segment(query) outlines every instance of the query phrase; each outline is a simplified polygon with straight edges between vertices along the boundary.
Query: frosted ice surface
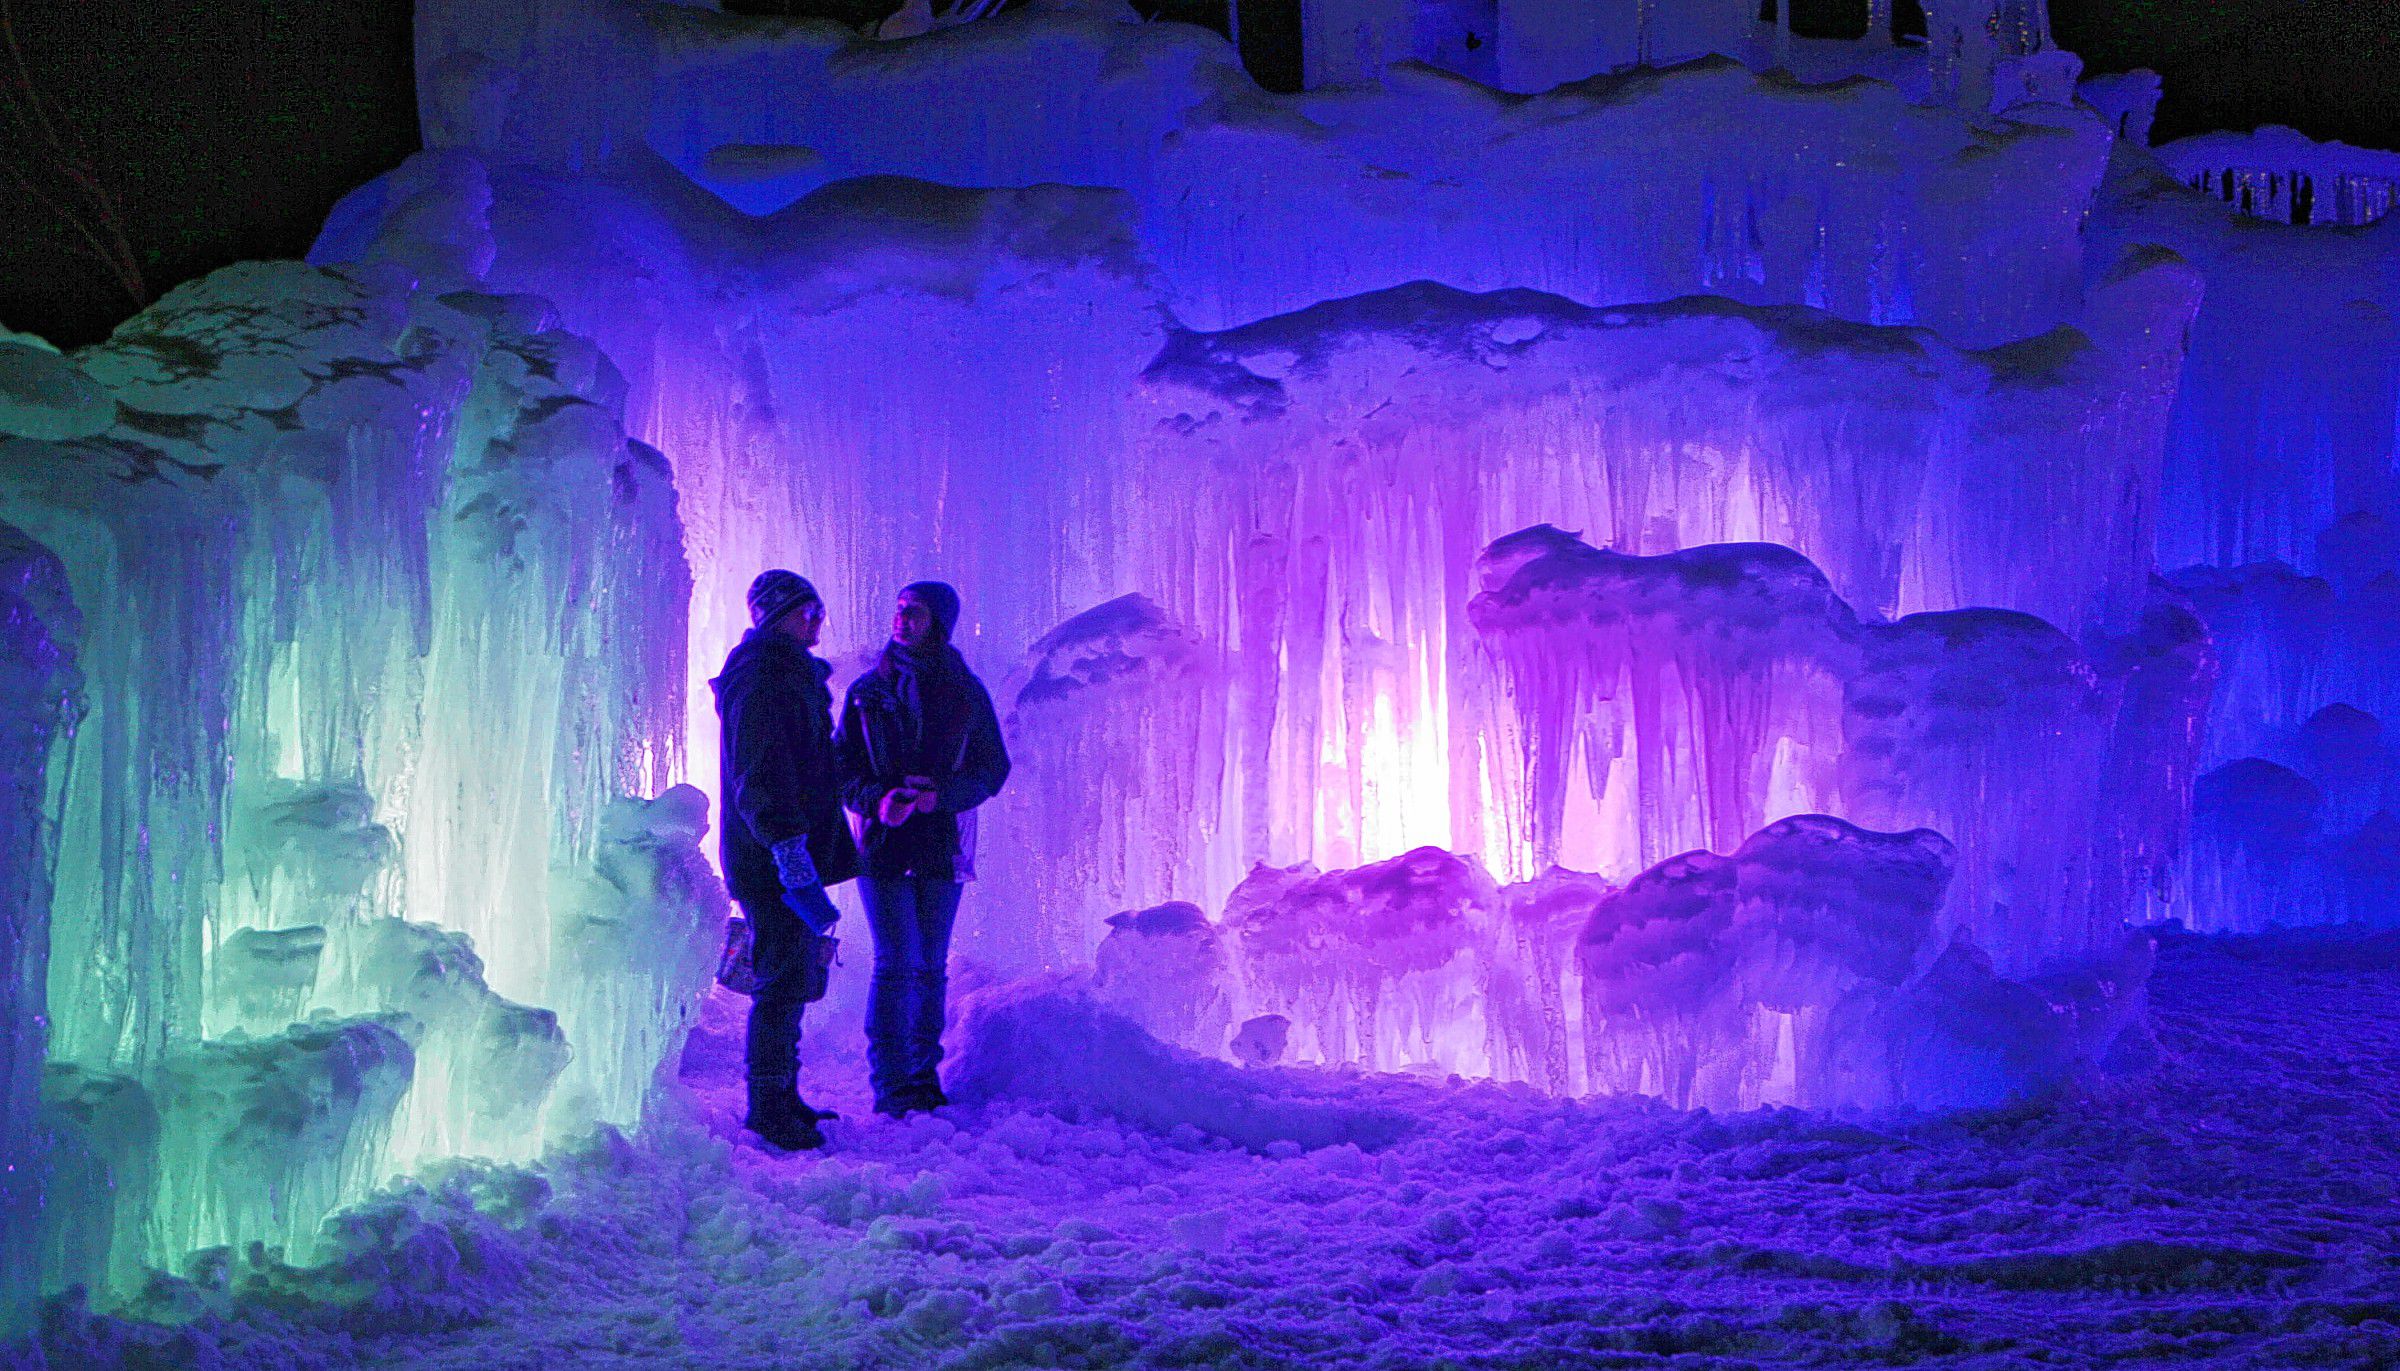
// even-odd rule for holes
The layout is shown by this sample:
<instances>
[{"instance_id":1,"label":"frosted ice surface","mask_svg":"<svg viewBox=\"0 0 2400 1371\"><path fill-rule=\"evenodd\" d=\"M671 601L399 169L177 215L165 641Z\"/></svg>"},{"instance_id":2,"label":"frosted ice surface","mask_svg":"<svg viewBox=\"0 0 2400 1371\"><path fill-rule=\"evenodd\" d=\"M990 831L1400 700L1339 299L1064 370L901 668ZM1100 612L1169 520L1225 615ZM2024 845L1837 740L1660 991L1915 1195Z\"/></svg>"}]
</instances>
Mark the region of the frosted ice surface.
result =
<instances>
[{"instance_id":1,"label":"frosted ice surface","mask_svg":"<svg viewBox=\"0 0 2400 1371\"><path fill-rule=\"evenodd\" d=\"M80 682L75 658L80 622L59 561L15 529L0 522L0 1158L0 1251L25 1254L40 1245L45 1191L40 1101L43 1068L55 831L47 821L57 793L52 764L61 730L72 725ZM31 1325L41 1269L34 1261L12 1260L0 1265L0 1339Z\"/></svg>"},{"instance_id":2,"label":"frosted ice surface","mask_svg":"<svg viewBox=\"0 0 2400 1371\"><path fill-rule=\"evenodd\" d=\"M1225 1053L1231 1031L1234 983L1223 933L1198 906L1185 902L1172 902L1145 909L1121 912L1107 918L1110 931L1094 952L1093 992L1096 998L1158 1039L1208 1057Z\"/></svg>"},{"instance_id":3,"label":"frosted ice surface","mask_svg":"<svg viewBox=\"0 0 2400 1371\"><path fill-rule=\"evenodd\" d=\"M277 1247L296 1265L313 1261L321 1222L337 1205L361 1196L380 1175L392 1117L409 1085L412 1061L408 1043L385 1021L354 1019L296 1025L276 1038L191 1044L170 1054L159 1071L159 1200L150 1220L151 1262L172 1269L201 1248L258 1241Z\"/></svg>"},{"instance_id":4,"label":"frosted ice surface","mask_svg":"<svg viewBox=\"0 0 2400 1371\"><path fill-rule=\"evenodd\" d=\"M2195 760L2191 747L2213 665L2196 623L2170 606L2096 658L2033 617L1988 609L1916 614L1887 625L1862 620L1799 553L1767 544L1705 546L1648 558L1603 551L1545 525L1496 541L1483 557L1485 588L1468 611L1494 659L1522 739L1506 811L1524 816L1531 859L1623 875L1691 847L1730 851L1756 829L1792 813L1825 812L1884 829L1931 827L1956 841L1958 878L1948 884L1943 927L1970 934L2010 975L2113 950L2140 884L2172 853Z\"/></svg>"},{"instance_id":5,"label":"frosted ice surface","mask_svg":"<svg viewBox=\"0 0 2400 1371\"><path fill-rule=\"evenodd\" d=\"M590 862L555 880L553 999L574 1056L560 1085L552 1122L572 1128L595 1119L627 1126L639 1121L656 1073L672 1068L713 979L730 902L701 848L708 831L708 799L689 785L676 785L654 800L627 798L613 802L602 814L599 841Z\"/></svg>"},{"instance_id":6,"label":"frosted ice surface","mask_svg":"<svg viewBox=\"0 0 2400 1371\"><path fill-rule=\"evenodd\" d=\"M1987 961L1964 942L1937 945L1937 917L1955 850L1931 830L1877 834L1821 815L1784 818L1751 837L1730 857L1694 851L1656 866L1598 905L1579 945L1584 1035L1595 1088L1662 1095L1675 1105L1737 1110L1775 1102L1805 1106L1986 1105L2053 1083L2091 1064L2073 1015L2059 1014L2036 988L1995 978Z\"/></svg>"},{"instance_id":7,"label":"frosted ice surface","mask_svg":"<svg viewBox=\"0 0 2400 1371\"><path fill-rule=\"evenodd\" d=\"M1229 683L1219 654L1141 595L1127 595L1076 615L1040 638L1000 692L1014 769L1009 786L983 813L1010 841L979 853L978 872L996 905L1019 912L960 930L972 954L1005 966L1061 969L1090 964L1109 915L1211 888L1205 869L1224 803Z\"/></svg>"}]
</instances>

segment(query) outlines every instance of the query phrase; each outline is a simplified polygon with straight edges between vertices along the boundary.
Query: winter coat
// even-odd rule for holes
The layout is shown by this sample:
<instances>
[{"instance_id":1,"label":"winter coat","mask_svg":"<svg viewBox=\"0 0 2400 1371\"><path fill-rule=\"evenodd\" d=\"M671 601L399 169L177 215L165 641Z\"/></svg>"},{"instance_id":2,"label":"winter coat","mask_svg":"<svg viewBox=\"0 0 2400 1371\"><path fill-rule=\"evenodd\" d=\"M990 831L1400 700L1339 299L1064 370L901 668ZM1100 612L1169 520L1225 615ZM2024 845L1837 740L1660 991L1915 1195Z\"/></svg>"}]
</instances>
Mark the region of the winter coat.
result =
<instances>
[{"instance_id":1,"label":"winter coat","mask_svg":"<svg viewBox=\"0 0 2400 1371\"><path fill-rule=\"evenodd\" d=\"M865 872L871 876L915 875L956 881L973 878L974 809L999 792L1011 769L990 695L952 647L917 650L887 649L885 664L859 678L848 691L837 736L844 804L862 819L858 839ZM911 816L895 830L875 817L880 801L910 776L930 777L935 783L936 810Z\"/></svg>"},{"instance_id":2,"label":"winter coat","mask_svg":"<svg viewBox=\"0 0 2400 1371\"><path fill-rule=\"evenodd\" d=\"M731 651L720 674L711 683L721 721L722 786L721 855L728 887L737 900L774 902L783 892L771 849L790 838L803 837L821 881L831 886L857 874L857 854L841 805L837 757L832 738L830 667L786 636L753 630Z\"/></svg>"}]
</instances>

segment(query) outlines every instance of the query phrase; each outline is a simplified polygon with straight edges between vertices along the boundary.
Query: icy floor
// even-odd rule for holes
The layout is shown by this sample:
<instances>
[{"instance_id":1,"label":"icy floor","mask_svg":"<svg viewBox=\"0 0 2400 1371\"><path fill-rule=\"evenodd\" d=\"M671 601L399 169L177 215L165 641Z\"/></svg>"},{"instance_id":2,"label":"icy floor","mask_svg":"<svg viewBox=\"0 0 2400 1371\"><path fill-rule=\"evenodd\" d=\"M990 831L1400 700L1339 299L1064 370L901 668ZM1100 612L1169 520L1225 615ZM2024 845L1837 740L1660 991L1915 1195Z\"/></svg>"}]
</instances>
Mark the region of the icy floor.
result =
<instances>
[{"instance_id":1,"label":"icy floor","mask_svg":"<svg viewBox=\"0 0 2400 1371\"><path fill-rule=\"evenodd\" d=\"M2400 1365L2400 939L2361 944L2179 942L2163 952L2154 994L2165 1061L2155 1079L2120 1098L1952 1120L1858 1123L1782 1111L1737 1117L1682 1116L1640 1103L1551 1101L1512 1091L1385 1078L1340 1083L1354 1104L1418 1117L1413 1136L1380 1152L1271 1146L1269 1155L1011 1104L897 1124L843 1120L823 1155L777 1158L739 1140L737 1001L716 1003L685 1061L690 1116L639 1142L595 1145L554 1171L557 1194L528 1231L452 1226L460 1266L447 1295L369 1298L335 1328L303 1335L263 1311L194 1326L181 1346L239 1366L360 1365L390 1368L1340 1366L1383 1367L2198 1365L2272 1367ZM859 1093L826 1079L811 1093L854 1113Z\"/></svg>"}]
</instances>

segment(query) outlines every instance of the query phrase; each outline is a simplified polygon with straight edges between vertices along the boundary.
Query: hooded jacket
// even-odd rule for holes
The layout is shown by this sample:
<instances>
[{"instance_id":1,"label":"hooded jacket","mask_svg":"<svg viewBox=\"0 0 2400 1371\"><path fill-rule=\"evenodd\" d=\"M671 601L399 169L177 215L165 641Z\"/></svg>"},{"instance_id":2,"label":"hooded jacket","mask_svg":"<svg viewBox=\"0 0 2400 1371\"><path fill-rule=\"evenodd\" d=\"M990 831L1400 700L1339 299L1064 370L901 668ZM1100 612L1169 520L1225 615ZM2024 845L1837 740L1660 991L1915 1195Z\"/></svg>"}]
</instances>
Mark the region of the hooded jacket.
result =
<instances>
[{"instance_id":1,"label":"hooded jacket","mask_svg":"<svg viewBox=\"0 0 2400 1371\"><path fill-rule=\"evenodd\" d=\"M751 630L730 653L720 674L711 681L721 722L722 804L720 852L729 891L740 901L774 901L783 893L771 849L790 838L802 837L821 880L829 887L858 874L857 853L842 808L832 726L831 667L783 634Z\"/></svg>"},{"instance_id":2,"label":"hooded jacket","mask_svg":"<svg viewBox=\"0 0 2400 1371\"><path fill-rule=\"evenodd\" d=\"M858 841L866 873L875 876L915 875L956 881L973 876L973 810L999 792L1012 768L988 692L953 648L945 644L917 651L887 650L884 665L860 677L849 688L838 733L843 803L863 818ZM880 800L911 775L932 778L937 798L934 811L913 815L896 828L884 826L875 815Z\"/></svg>"}]
</instances>

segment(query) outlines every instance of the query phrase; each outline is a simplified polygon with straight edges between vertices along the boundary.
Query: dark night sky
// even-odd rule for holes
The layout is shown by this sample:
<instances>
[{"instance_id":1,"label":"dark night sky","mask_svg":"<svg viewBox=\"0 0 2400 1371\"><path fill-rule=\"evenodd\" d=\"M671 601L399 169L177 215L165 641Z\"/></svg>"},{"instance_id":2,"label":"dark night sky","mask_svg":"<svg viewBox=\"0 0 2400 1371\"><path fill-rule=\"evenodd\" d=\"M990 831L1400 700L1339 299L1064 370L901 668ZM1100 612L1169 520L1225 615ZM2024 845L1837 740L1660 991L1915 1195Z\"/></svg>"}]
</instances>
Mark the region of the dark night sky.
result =
<instances>
[{"instance_id":1,"label":"dark night sky","mask_svg":"<svg viewBox=\"0 0 2400 1371\"><path fill-rule=\"evenodd\" d=\"M416 149L407 0L259 0L169 7L156 0L3 0L33 84L57 120L82 138L98 180L121 202L132 252L151 292L239 259L300 255L335 199ZM2084 55L2092 72L2152 66L2168 78L2157 137L2275 122L2369 146L2400 146L2400 0L2051 0L2059 43ZM96 340L133 311L133 302L39 205L11 192L0 195L0 323L72 346ZM23 166L29 146L21 134L0 133L0 156Z\"/></svg>"}]
</instances>

